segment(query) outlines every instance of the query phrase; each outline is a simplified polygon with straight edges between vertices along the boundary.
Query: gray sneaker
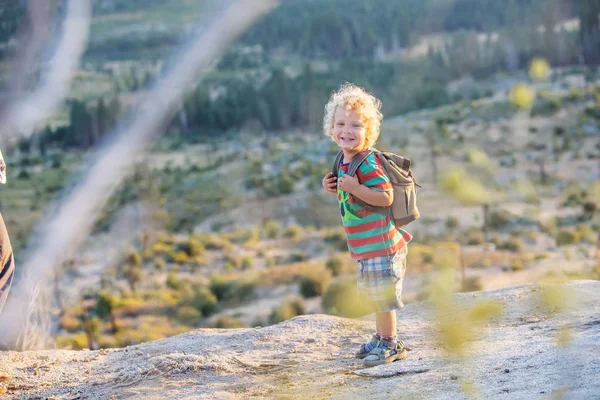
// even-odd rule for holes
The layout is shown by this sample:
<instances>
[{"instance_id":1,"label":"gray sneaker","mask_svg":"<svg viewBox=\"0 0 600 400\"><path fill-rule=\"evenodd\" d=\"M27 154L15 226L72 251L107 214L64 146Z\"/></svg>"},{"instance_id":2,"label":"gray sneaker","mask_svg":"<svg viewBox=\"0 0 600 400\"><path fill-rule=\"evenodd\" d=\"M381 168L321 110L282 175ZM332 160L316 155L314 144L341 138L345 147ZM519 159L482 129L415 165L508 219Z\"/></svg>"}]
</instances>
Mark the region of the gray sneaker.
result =
<instances>
[{"instance_id":1,"label":"gray sneaker","mask_svg":"<svg viewBox=\"0 0 600 400\"><path fill-rule=\"evenodd\" d=\"M408 353L404 347L404 343L400 340L396 343L395 343L381 339L378 344L363 360L364 365L368 367L389 363L406 358Z\"/></svg>"},{"instance_id":2,"label":"gray sneaker","mask_svg":"<svg viewBox=\"0 0 600 400\"><path fill-rule=\"evenodd\" d=\"M360 358L358 359L363 359L369 355L369 352L365 350L365 347L368 343L364 344L362 344L359 349L355 353L355 357ZM371 343L374 348L376 348L379 343L380 339L375 335L373 335L369 343Z\"/></svg>"}]
</instances>

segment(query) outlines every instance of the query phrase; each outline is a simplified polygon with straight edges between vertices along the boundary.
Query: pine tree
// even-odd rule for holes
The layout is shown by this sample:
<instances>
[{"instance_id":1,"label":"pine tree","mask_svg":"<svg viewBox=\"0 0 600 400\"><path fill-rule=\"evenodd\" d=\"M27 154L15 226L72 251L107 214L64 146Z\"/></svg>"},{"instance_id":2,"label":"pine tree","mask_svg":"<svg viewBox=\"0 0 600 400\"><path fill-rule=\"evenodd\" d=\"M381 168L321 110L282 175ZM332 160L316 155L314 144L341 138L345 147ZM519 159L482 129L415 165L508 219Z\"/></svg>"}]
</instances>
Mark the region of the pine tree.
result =
<instances>
[{"instance_id":1,"label":"pine tree","mask_svg":"<svg viewBox=\"0 0 600 400\"><path fill-rule=\"evenodd\" d=\"M109 113L104 101L104 98L100 98L100 99L96 108L96 119L98 134L100 138L106 134L109 121Z\"/></svg>"},{"instance_id":2,"label":"pine tree","mask_svg":"<svg viewBox=\"0 0 600 400\"><path fill-rule=\"evenodd\" d=\"M599 18L600 10L600 1L596 0L579 0L578 5L580 28L580 39L585 63L589 65L595 65L600 64L600 22Z\"/></svg>"},{"instance_id":3,"label":"pine tree","mask_svg":"<svg viewBox=\"0 0 600 400\"><path fill-rule=\"evenodd\" d=\"M88 149L91 145L93 140L91 137L91 116L86 109L85 104L78 100L74 100L71 102L70 117L70 123L66 137L66 141L65 145L69 147L78 147L84 149Z\"/></svg>"}]
</instances>

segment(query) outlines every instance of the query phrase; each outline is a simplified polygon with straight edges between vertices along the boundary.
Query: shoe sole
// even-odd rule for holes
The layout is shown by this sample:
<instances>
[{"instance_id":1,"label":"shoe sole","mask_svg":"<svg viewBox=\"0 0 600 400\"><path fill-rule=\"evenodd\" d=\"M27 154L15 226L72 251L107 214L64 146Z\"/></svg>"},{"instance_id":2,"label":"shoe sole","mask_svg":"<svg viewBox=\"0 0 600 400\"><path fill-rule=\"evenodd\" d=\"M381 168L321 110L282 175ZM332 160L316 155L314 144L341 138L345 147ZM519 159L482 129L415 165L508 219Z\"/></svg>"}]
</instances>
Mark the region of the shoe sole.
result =
<instances>
[{"instance_id":1,"label":"shoe sole","mask_svg":"<svg viewBox=\"0 0 600 400\"><path fill-rule=\"evenodd\" d=\"M368 367L371 367L379 365L391 363L395 361L402 360L406 358L408 354L408 351L404 348L401 352L387 358L388 359L380 360L365 360L364 359L363 364Z\"/></svg>"}]
</instances>

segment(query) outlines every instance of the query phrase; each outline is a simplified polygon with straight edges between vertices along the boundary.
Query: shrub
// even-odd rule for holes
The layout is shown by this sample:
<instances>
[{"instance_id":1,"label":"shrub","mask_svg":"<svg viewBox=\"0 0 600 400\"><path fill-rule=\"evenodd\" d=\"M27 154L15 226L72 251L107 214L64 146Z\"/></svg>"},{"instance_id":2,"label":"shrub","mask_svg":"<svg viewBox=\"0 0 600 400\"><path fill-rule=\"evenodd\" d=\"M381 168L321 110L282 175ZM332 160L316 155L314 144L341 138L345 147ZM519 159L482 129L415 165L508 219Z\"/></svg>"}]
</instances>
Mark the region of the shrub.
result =
<instances>
[{"instance_id":1,"label":"shrub","mask_svg":"<svg viewBox=\"0 0 600 400\"><path fill-rule=\"evenodd\" d=\"M187 252L181 251L174 251L176 252L169 253L169 258L171 262L178 264L184 264L188 262L189 260L188 254L185 253Z\"/></svg>"},{"instance_id":2,"label":"shrub","mask_svg":"<svg viewBox=\"0 0 600 400\"><path fill-rule=\"evenodd\" d=\"M325 235L324 240L332 245L336 250L347 252L348 250L345 233L341 230L337 230L328 233Z\"/></svg>"},{"instance_id":3,"label":"shrub","mask_svg":"<svg viewBox=\"0 0 600 400\"><path fill-rule=\"evenodd\" d=\"M600 263L598 263L592 271L592 275L593 279L600 280Z\"/></svg>"},{"instance_id":4,"label":"shrub","mask_svg":"<svg viewBox=\"0 0 600 400\"><path fill-rule=\"evenodd\" d=\"M75 336L60 336L56 338L58 348L62 349L81 350L88 347L88 341L87 337L85 333L80 334Z\"/></svg>"},{"instance_id":5,"label":"shrub","mask_svg":"<svg viewBox=\"0 0 600 400\"><path fill-rule=\"evenodd\" d=\"M31 173L26 169L21 169L17 175L17 178L20 180L29 180L31 177Z\"/></svg>"},{"instance_id":6,"label":"shrub","mask_svg":"<svg viewBox=\"0 0 600 400\"><path fill-rule=\"evenodd\" d=\"M111 295L107 293L99 293L97 298L96 307L96 312L99 317L102 318L108 317L112 312L115 306L116 302L115 298Z\"/></svg>"},{"instance_id":7,"label":"shrub","mask_svg":"<svg viewBox=\"0 0 600 400\"><path fill-rule=\"evenodd\" d=\"M356 283L354 279L348 279L334 283L327 290L322 299L322 305L325 312L329 314L350 318L363 316L372 312L372 308L369 306L369 302L364 300L359 294L356 287Z\"/></svg>"},{"instance_id":8,"label":"shrub","mask_svg":"<svg viewBox=\"0 0 600 400\"><path fill-rule=\"evenodd\" d=\"M305 309L304 304L302 299L293 299L280 306L274 308L268 318L269 324L276 324L305 313Z\"/></svg>"},{"instance_id":9,"label":"shrub","mask_svg":"<svg viewBox=\"0 0 600 400\"><path fill-rule=\"evenodd\" d=\"M524 265L523 261L519 259L514 259L511 264L511 269L514 271L524 270Z\"/></svg>"},{"instance_id":10,"label":"shrub","mask_svg":"<svg viewBox=\"0 0 600 400\"><path fill-rule=\"evenodd\" d=\"M198 322L201 318L202 314L199 310L194 307L190 306L183 306L178 309L177 314L177 319L184 324L189 325L193 325Z\"/></svg>"},{"instance_id":11,"label":"shrub","mask_svg":"<svg viewBox=\"0 0 600 400\"><path fill-rule=\"evenodd\" d=\"M469 245L480 245L484 243L485 241L485 233L480 230L471 230L467 232L466 237L466 244Z\"/></svg>"},{"instance_id":12,"label":"shrub","mask_svg":"<svg viewBox=\"0 0 600 400\"><path fill-rule=\"evenodd\" d=\"M173 252L174 252L174 247L170 244L159 241L158 241L152 245L150 249L150 252L155 255L163 257Z\"/></svg>"},{"instance_id":13,"label":"shrub","mask_svg":"<svg viewBox=\"0 0 600 400\"><path fill-rule=\"evenodd\" d=\"M125 271L125 276L130 286L131 290L135 292L136 287L138 283L142 281L143 275L142 270L140 266L135 264L127 264Z\"/></svg>"},{"instance_id":14,"label":"shrub","mask_svg":"<svg viewBox=\"0 0 600 400\"><path fill-rule=\"evenodd\" d=\"M264 227L264 231L266 235L267 238L272 239L276 239L279 234L281 229L279 223L275 220L270 220L265 223Z\"/></svg>"},{"instance_id":15,"label":"shrub","mask_svg":"<svg viewBox=\"0 0 600 400\"><path fill-rule=\"evenodd\" d=\"M340 275L343 271L344 266L344 262L341 256L337 255L334 255L328 259L325 265L327 269L331 272L332 276L336 276Z\"/></svg>"},{"instance_id":16,"label":"shrub","mask_svg":"<svg viewBox=\"0 0 600 400\"><path fill-rule=\"evenodd\" d=\"M288 194L293 193L294 189L294 181L287 170L283 170L279 176L278 185L278 192L281 194Z\"/></svg>"},{"instance_id":17,"label":"shrub","mask_svg":"<svg viewBox=\"0 0 600 400\"><path fill-rule=\"evenodd\" d=\"M466 277L464 284L462 288L462 292L466 292L479 291L483 289L483 285L481 282L481 278L479 277L468 277L467 279Z\"/></svg>"},{"instance_id":18,"label":"shrub","mask_svg":"<svg viewBox=\"0 0 600 400\"><path fill-rule=\"evenodd\" d=\"M157 271L161 271L165 270L166 266L166 263L164 259L159 257L156 257L154 260L154 267Z\"/></svg>"},{"instance_id":19,"label":"shrub","mask_svg":"<svg viewBox=\"0 0 600 400\"><path fill-rule=\"evenodd\" d=\"M215 295L219 302L236 302L247 300L253 296L256 285L253 281L240 279L232 279L221 276L214 276L211 280L209 287L211 292Z\"/></svg>"},{"instance_id":20,"label":"shrub","mask_svg":"<svg viewBox=\"0 0 600 400\"><path fill-rule=\"evenodd\" d=\"M142 260L140 254L136 251L132 249L130 249L127 254L126 259L126 263L133 266L138 267L142 266Z\"/></svg>"},{"instance_id":21,"label":"shrub","mask_svg":"<svg viewBox=\"0 0 600 400\"><path fill-rule=\"evenodd\" d=\"M259 228L255 227L253 227L246 232L245 240L244 244L253 244L259 242L261 237Z\"/></svg>"},{"instance_id":22,"label":"shrub","mask_svg":"<svg viewBox=\"0 0 600 400\"><path fill-rule=\"evenodd\" d=\"M224 260L225 268L229 270L233 269L237 269L241 268L242 262L242 258L238 255L234 255L229 254L225 255Z\"/></svg>"},{"instance_id":23,"label":"shrub","mask_svg":"<svg viewBox=\"0 0 600 400\"><path fill-rule=\"evenodd\" d=\"M307 254L304 252L296 252L291 255L290 260L292 263L306 261L308 258Z\"/></svg>"},{"instance_id":24,"label":"shrub","mask_svg":"<svg viewBox=\"0 0 600 400\"><path fill-rule=\"evenodd\" d=\"M248 327L245 323L235 318L226 316L222 316L217 318L214 322L209 325L209 327L219 329L234 329Z\"/></svg>"},{"instance_id":25,"label":"shrub","mask_svg":"<svg viewBox=\"0 0 600 400\"><path fill-rule=\"evenodd\" d=\"M244 270L252 268L253 264L254 266L254 261L253 257L249 256L243 256L241 262L241 268Z\"/></svg>"},{"instance_id":26,"label":"shrub","mask_svg":"<svg viewBox=\"0 0 600 400\"><path fill-rule=\"evenodd\" d=\"M149 307L147 303L141 299L136 297L128 297L126 298L120 298L116 307L119 314L123 317L136 317L145 312Z\"/></svg>"},{"instance_id":27,"label":"shrub","mask_svg":"<svg viewBox=\"0 0 600 400\"><path fill-rule=\"evenodd\" d=\"M576 228L576 234L581 242L586 242L592 244L596 243L598 240L598 236L594 231L592 227L586 224L579 224Z\"/></svg>"},{"instance_id":28,"label":"shrub","mask_svg":"<svg viewBox=\"0 0 600 400\"><path fill-rule=\"evenodd\" d=\"M337 243L335 249L339 251L345 252L349 252L348 245L345 239L343 242L341 241Z\"/></svg>"},{"instance_id":29,"label":"shrub","mask_svg":"<svg viewBox=\"0 0 600 400\"><path fill-rule=\"evenodd\" d=\"M308 273L300 278L300 291L303 297L307 298L319 296L325 293L331 281L332 273L327 269L323 269L319 270L313 270Z\"/></svg>"},{"instance_id":30,"label":"shrub","mask_svg":"<svg viewBox=\"0 0 600 400\"><path fill-rule=\"evenodd\" d=\"M453 231L458 227L459 223L458 218L457 218L453 216L449 216L446 220L445 225L447 230L448 229L449 231Z\"/></svg>"},{"instance_id":31,"label":"shrub","mask_svg":"<svg viewBox=\"0 0 600 400\"><path fill-rule=\"evenodd\" d=\"M211 291L209 287L202 285L186 285L186 287L181 290L182 294L178 304L180 306L190 306L196 309L204 316L209 316L215 313L219 308L217 296Z\"/></svg>"},{"instance_id":32,"label":"shrub","mask_svg":"<svg viewBox=\"0 0 600 400\"><path fill-rule=\"evenodd\" d=\"M578 88L574 87L570 89L569 93L566 97L565 100L570 101L580 101L585 99L585 92L580 88Z\"/></svg>"},{"instance_id":33,"label":"shrub","mask_svg":"<svg viewBox=\"0 0 600 400\"><path fill-rule=\"evenodd\" d=\"M421 258L423 263L429 264L433 263L433 250L431 249L428 250L430 251L423 251L421 254Z\"/></svg>"},{"instance_id":34,"label":"shrub","mask_svg":"<svg viewBox=\"0 0 600 400\"><path fill-rule=\"evenodd\" d=\"M198 234L194 235L204 246L208 250L229 250L233 248L231 242L225 237L221 235L213 234Z\"/></svg>"},{"instance_id":35,"label":"shrub","mask_svg":"<svg viewBox=\"0 0 600 400\"><path fill-rule=\"evenodd\" d=\"M505 242L501 244L498 248L504 250L506 250L514 252L520 252L523 248L523 242L520 238L516 237L511 237Z\"/></svg>"},{"instance_id":36,"label":"shrub","mask_svg":"<svg viewBox=\"0 0 600 400\"><path fill-rule=\"evenodd\" d=\"M491 229L496 230L500 229L504 227L510 223L511 219L510 215L505 212L498 212L496 211L489 214L488 224Z\"/></svg>"},{"instance_id":37,"label":"shrub","mask_svg":"<svg viewBox=\"0 0 600 400\"><path fill-rule=\"evenodd\" d=\"M166 286L171 289L177 290L181 289L182 285L182 282L177 275L176 272L171 272L167 275Z\"/></svg>"},{"instance_id":38,"label":"shrub","mask_svg":"<svg viewBox=\"0 0 600 400\"><path fill-rule=\"evenodd\" d=\"M558 233L556 237L556 242L558 246L561 246L568 245L576 243L580 241L580 236L578 232L571 230L563 229L558 232Z\"/></svg>"},{"instance_id":39,"label":"shrub","mask_svg":"<svg viewBox=\"0 0 600 400\"><path fill-rule=\"evenodd\" d=\"M292 224L294 225L291 225L285 230L284 235L287 238L298 238L302 232L302 228L296 224Z\"/></svg>"},{"instance_id":40,"label":"shrub","mask_svg":"<svg viewBox=\"0 0 600 400\"><path fill-rule=\"evenodd\" d=\"M101 335L98 339L98 348L102 349L115 348L119 345L115 337L111 334L112 335Z\"/></svg>"},{"instance_id":41,"label":"shrub","mask_svg":"<svg viewBox=\"0 0 600 400\"><path fill-rule=\"evenodd\" d=\"M80 319L74 316L69 313L66 313L59 319L60 327L70 333L74 333L80 331L82 328L82 324Z\"/></svg>"},{"instance_id":42,"label":"shrub","mask_svg":"<svg viewBox=\"0 0 600 400\"><path fill-rule=\"evenodd\" d=\"M551 116L561 109L562 103L560 99L556 97L551 97L547 98L543 98L535 103L531 110L531 117L542 116Z\"/></svg>"},{"instance_id":43,"label":"shrub","mask_svg":"<svg viewBox=\"0 0 600 400\"><path fill-rule=\"evenodd\" d=\"M257 241L260 237L260 232L255 228L244 229L237 227L229 234L230 241L234 243L252 243Z\"/></svg>"},{"instance_id":44,"label":"shrub","mask_svg":"<svg viewBox=\"0 0 600 400\"><path fill-rule=\"evenodd\" d=\"M591 219L598 208L596 203L592 201L588 201L583 204L583 218L587 219Z\"/></svg>"},{"instance_id":45,"label":"shrub","mask_svg":"<svg viewBox=\"0 0 600 400\"><path fill-rule=\"evenodd\" d=\"M178 244L176 248L180 251L184 253L189 257L195 257L204 254L206 250L204 245L201 241L196 238L192 236L187 240L183 242Z\"/></svg>"}]
</instances>

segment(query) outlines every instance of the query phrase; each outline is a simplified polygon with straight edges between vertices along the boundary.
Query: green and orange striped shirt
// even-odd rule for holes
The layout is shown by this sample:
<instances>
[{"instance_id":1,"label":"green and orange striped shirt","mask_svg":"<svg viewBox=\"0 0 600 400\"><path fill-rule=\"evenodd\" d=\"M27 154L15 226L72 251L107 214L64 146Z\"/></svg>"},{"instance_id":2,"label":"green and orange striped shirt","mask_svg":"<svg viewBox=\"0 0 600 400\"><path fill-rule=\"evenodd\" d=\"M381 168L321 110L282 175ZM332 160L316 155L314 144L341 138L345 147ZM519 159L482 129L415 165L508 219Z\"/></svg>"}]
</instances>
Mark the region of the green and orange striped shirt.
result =
<instances>
[{"instance_id":1,"label":"green and orange striped shirt","mask_svg":"<svg viewBox=\"0 0 600 400\"><path fill-rule=\"evenodd\" d=\"M393 254L404 247L412 238L411 234L401 229L396 228L393 221L388 217L364 208L354 200L353 196L346 192L338 189L338 200L343 224L351 257L355 259L364 259L384 256ZM389 177L373 152L364 161L357 170L356 175L360 184L381 192L393 190ZM349 163L341 163L338 173L339 178L348 172Z\"/></svg>"}]
</instances>

